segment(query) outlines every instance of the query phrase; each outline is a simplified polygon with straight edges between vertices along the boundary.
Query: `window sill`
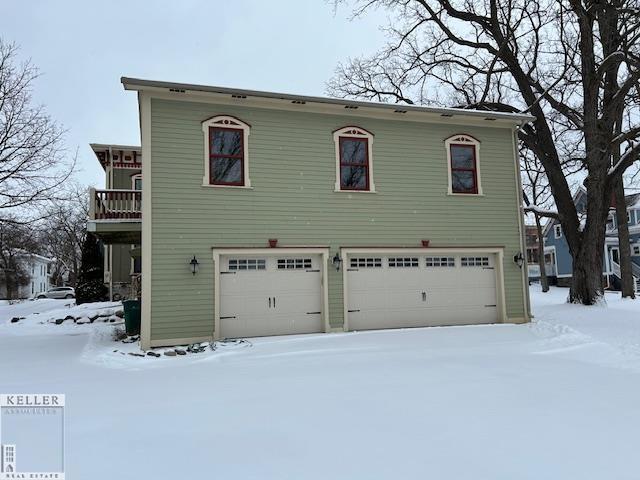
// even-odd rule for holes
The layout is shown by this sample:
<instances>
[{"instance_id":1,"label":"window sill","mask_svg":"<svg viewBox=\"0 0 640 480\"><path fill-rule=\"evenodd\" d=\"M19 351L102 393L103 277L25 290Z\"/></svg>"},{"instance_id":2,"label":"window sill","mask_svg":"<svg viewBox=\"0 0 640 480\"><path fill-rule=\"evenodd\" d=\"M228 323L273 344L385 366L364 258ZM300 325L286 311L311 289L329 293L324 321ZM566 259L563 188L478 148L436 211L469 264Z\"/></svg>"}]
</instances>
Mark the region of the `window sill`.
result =
<instances>
[{"instance_id":1,"label":"window sill","mask_svg":"<svg viewBox=\"0 0 640 480\"><path fill-rule=\"evenodd\" d=\"M246 186L226 185L221 185L205 184L200 185L205 188L228 189L238 189L253 190L253 186Z\"/></svg>"},{"instance_id":2,"label":"window sill","mask_svg":"<svg viewBox=\"0 0 640 480\"><path fill-rule=\"evenodd\" d=\"M448 192L447 194L448 196L467 197L483 197L486 196L482 193L473 194L467 193L458 193Z\"/></svg>"},{"instance_id":3,"label":"window sill","mask_svg":"<svg viewBox=\"0 0 640 480\"><path fill-rule=\"evenodd\" d=\"M374 194L379 193L375 190L346 190L334 189L335 194L336 193L357 194Z\"/></svg>"}]
</instances>

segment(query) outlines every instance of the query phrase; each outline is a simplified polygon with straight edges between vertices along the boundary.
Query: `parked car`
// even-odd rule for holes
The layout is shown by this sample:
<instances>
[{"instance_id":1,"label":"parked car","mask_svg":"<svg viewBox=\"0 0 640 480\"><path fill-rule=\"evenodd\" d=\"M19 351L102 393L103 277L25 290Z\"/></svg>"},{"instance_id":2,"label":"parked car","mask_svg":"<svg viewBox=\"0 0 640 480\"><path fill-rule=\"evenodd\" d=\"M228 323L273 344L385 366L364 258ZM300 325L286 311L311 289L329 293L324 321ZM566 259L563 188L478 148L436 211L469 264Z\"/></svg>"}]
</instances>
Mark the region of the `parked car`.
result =
<instances>
[{"instance_id":1,"label":"parked car","mask_svg":"<svg viewBox=\"0 0 640 480\"><path fill-rule=\"evenodd\" d=\"M36 298L39 299L49 298L54 299L68 299L75 298L75 289L72 287L55 287L45 292L39 293Z\"/></svg>"}]
</instances>

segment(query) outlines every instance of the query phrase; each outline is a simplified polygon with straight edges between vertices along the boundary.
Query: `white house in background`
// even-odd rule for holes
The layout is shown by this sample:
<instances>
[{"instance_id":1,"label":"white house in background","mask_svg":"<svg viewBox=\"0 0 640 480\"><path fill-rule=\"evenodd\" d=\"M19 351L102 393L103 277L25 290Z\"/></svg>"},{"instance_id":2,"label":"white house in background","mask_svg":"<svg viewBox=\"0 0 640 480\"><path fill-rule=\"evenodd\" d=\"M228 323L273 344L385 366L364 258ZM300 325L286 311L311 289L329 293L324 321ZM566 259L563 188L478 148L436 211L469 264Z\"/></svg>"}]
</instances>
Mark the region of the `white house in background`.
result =
<instances>
[{"instance_id":1,"label":"white house in background","mask_svg":"<svg viewBox=\"0 0 640 480\"><path fill-rule=\"evenodd\" d=\"M16 446L14 445L6 444L2 446L2 468L0 472L5 473L14 473L16 470Z\"/></svg>"},{"instance_id":2,"label":"white house in background","mask_svg":"<svg viewBox=\"0 0 640 480\"><path fill-rule=\"evenodd\" d=\"M29 285L23 287L21 298L31 297L38 293L47 291L51 286L49 266L53 261L52 259L35 254L25 254L24 259L28 266L31 278Z\"/></svg>"},{"instance_id":3,"label":"white house in background","mask_svg":"<svg viewBox=\"0 0 640 480\"><path fill-rule=\"evenodd\" d=\"M50 273L50 265L54 260L37 254L26 252L22 252L18 254L25 269L30 276L30 280L28 284L19 287L18 292L18 298L22 299L34 297L37 293L47 291L52 285ZM7 299L7 293L4 278L0 278L0 298Z\"/></svg>"}]
</instances>

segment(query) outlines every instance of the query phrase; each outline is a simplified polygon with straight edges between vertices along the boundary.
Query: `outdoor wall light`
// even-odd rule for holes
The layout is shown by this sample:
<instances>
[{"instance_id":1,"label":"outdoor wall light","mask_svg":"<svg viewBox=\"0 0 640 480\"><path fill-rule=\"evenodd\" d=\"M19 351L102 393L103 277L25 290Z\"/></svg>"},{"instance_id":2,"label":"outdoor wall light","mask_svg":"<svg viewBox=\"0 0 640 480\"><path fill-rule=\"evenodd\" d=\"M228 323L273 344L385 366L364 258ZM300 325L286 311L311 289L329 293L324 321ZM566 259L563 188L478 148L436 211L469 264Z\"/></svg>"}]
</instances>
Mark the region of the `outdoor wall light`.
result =
<instances>
[{"instance_id":1,"label":"outdoor wall light","mask_svg":"<svg viewBox=\"0 0 640 480\"><path fill-rule=\"evenodd\" d=\"M189 263L191 268L191 271L194 276L198 271L199 263L195 256L195 254Z\"/></svg>"},{"instance_id":2,"label":"outdoor wall light","mask_svg":"<svg viewBox=\"0 0 640 480\"><path fill-rule=\"evenodd\" d=\"M524 263L524 258L522 254L522 252L518 252L513 258L514 263L516 263L519 268L523 268L522 267Z\"/></svg>"},{"instance_id":3,"label":"outdoor wall light","mask_svg":"<svg viewBox=\"0 0 640 480\"><path fill-rule=\"evenodd\" d=\"M338 251L333 258L332 261L333 266L337 269L335 270L339 272L342 261L342 260L340 257Z\"/></svg>"}]
</instances>

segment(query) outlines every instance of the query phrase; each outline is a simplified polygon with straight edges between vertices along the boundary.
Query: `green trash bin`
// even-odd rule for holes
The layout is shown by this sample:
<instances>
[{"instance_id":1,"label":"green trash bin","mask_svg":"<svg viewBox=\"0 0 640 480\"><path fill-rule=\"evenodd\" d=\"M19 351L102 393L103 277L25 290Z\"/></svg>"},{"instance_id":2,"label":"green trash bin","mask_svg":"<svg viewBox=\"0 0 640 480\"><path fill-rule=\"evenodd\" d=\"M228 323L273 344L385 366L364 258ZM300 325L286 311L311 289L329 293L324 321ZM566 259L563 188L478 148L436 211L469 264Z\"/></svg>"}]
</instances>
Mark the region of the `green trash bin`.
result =
<instances>
[{"instance_id":1,"label":"green trash bin","mask_svg":"<svg viewBox=\"0 0 640 480\"><path fill-rule=\"evenodd\" d=\"M125 300L123 302L125 326L126 334L130 336L137 335L140 333L141 317L141 304L140 300Z\"/></svg>"}]
</instances>

